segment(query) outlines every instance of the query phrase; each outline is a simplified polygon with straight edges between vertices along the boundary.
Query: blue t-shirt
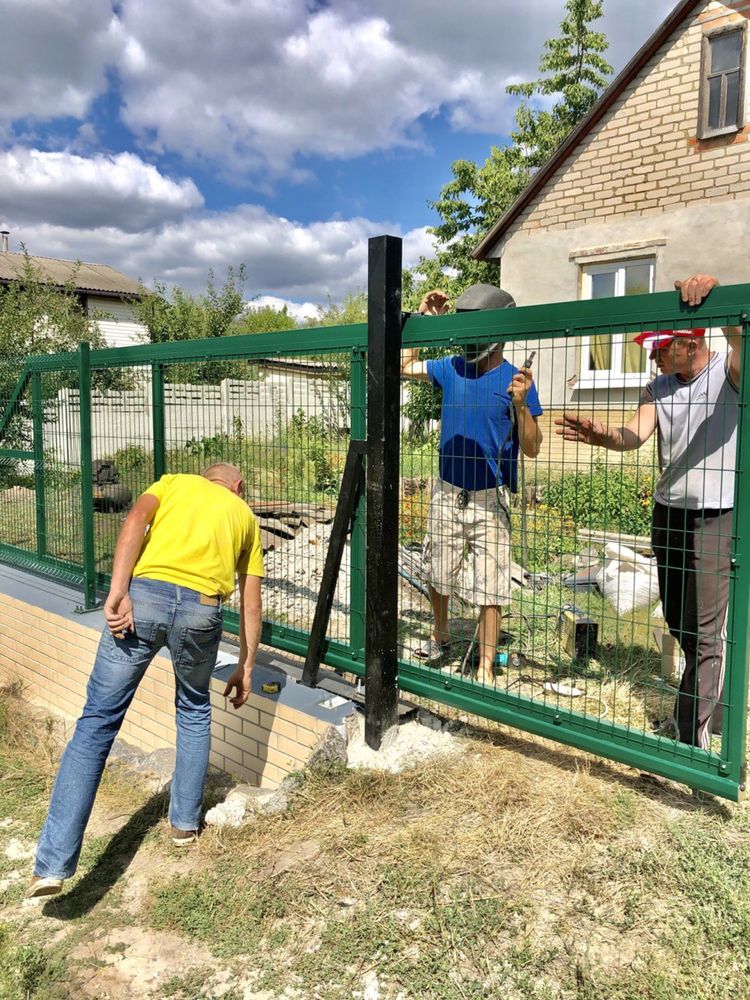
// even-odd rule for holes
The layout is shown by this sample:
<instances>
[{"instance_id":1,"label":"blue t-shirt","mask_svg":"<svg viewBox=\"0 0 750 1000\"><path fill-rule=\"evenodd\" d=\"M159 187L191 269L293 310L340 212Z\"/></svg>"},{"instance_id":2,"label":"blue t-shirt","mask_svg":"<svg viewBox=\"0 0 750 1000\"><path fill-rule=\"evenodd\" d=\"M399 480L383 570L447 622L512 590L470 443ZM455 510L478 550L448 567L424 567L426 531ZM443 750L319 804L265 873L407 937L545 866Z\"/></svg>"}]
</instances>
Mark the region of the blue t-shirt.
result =
<instances>
[{"instance_id":1,"label":"blue t-shirt","mask_svg":"<svg viewBox=\"0 0 750 1000\"><path fill-rule=\"evenodd\" d=\"M427 373L431 383L442 390L441 428L439 448L439 475L442 480L469 491L488 489L505 485L514 493L517 489L517 460L519 448L517 425L511 422L512 399L507 389L518 369L505 359L499 366L479 375L476 364L467 364L462 356L427 361ZM535 418L542 414L536 387L532 383L525 402L529 411Z\"/></svg>"}]
</instances>

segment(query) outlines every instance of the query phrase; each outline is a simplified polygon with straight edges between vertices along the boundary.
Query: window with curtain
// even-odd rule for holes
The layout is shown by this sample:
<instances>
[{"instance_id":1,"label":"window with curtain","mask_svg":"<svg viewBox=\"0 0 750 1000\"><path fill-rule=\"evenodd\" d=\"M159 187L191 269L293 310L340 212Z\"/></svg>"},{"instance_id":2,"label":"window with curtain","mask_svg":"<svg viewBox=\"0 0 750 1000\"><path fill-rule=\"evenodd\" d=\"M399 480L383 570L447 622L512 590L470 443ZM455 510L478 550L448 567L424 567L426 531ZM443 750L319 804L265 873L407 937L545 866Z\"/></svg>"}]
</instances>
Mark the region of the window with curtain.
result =
<instances>
[{"instance_id":1,"label":"window with curtain","mask_svg":"<svg viewBox=\"0 0 750 1000\"><path fill-rule=\"evenodd\" d=\"M744 125L743 95L744 89L744 26L733 26L704 36L703 41L698 133L700 138L708 138L734 132Z\"/></svg>"},{"instance_id":2,"label":"window with curtain","mask_svg":"<svg viewBox=\"0 0 750 1000\"><path fill-rule=\"evenodd\" d=\"M645 383L650 369L647 353L634 342L634 334L629 335L604 333L583 339L581 374L581 385L639 385ZM654 288L654 259L638 259L638 260L583 266L582 296L588 299L609 298L630 295L649 294Z\"/></svg>"}]
</instances>

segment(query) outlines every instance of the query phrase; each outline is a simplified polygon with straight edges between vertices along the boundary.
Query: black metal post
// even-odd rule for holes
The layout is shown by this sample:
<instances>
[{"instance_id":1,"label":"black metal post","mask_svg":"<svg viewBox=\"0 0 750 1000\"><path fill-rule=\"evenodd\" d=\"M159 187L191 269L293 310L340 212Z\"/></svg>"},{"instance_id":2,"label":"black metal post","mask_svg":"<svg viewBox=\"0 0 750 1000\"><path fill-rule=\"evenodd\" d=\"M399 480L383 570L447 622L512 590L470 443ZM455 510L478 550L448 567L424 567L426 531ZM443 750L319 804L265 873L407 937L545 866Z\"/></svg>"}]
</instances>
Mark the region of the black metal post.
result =
<instances>
[{"instance_id":1,"label":"black metal post","mask_svg":"<svg viewBox=\"0 0 750 1000\"><path fill-rule=\"evenodd\" d=\"M366 478L367 517L365 683L365 741L372 749L379 749L383 736L397 721L398 535L399 474L402 241L397 237L383 236L369 239L368 311L367 461Z\"/></svg>"},{"instance_id":2,"label":"black metal post","mask_svg":"<svg viewBox=\"0 0 750 1000\"><path fill-rule=\"evenodd\" d=\"M319 670L334 597L346 540L359 497L361 475L365 450L365 441L354 440L350 442L328 549L308 644L308 649L301 682L308 687L316 687Z\"/></svg>"}]
</instances>

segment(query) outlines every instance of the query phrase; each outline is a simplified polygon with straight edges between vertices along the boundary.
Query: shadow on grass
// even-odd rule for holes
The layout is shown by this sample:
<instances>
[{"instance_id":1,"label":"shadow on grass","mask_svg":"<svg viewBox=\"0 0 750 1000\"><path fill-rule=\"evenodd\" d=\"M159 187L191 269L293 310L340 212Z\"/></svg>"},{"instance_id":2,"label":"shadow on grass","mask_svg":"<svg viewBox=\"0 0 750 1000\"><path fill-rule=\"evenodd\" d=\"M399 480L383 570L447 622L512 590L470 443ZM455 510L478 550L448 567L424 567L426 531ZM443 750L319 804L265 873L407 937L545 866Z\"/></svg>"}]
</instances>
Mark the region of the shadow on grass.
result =
<instances>
[{"instance_id":1,"label":"shadow on grass","mask_svg":"<svg viewBox=\"0 0 750 1000\"><path fill-rule=\"evenodd\" d=\"M605 759L587 756L588 773L600 780L623 787L652 799L681 810L691 812L700 810L726 820L731 819L733 815L731 809L716 797L706 793L697 793L672 781L632 769L631 773L624 773L618 769L618 765ZM580 772L580 754L585 752L563 746L557 747L548 744L540 744L520 733L512 732L502 733L485 731L480 725L467 725L464 730L496 746L512 750L528 759L550 764L561 770L576 774Z\"/></svg>"},{"instance_id":2,"label":"shadow on grass","mask_svg":"<svg viewBox=\"0 0 750 1000\"><path fill-rule=\"evenodd\" d=\"M43 913L61 920L74 920L90 912L112 888L126 871L150 830L158 824L165 814L168 803L168 791L161 791L150 798L132 815L128 821L108 842L91 868L75 885L72 890L61 897L51 900L44 906Z\"/></svg>"}]
</instances>

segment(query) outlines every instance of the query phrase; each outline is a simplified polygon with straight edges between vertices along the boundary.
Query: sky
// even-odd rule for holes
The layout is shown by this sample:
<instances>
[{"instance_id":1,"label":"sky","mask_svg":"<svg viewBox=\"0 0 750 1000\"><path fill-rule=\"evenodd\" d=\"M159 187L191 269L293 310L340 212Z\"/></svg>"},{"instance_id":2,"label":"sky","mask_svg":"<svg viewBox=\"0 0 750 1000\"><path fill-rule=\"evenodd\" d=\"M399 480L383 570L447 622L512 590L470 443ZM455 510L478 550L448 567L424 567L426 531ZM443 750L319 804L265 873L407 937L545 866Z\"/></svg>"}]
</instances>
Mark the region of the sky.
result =
<instances>
[{"instance_id":1,"label":"sky","mask_svg":"<svg viewBox=\"0 0 750 1000\"><path fill-rule=\"evenodd\" d=\"M32 0L0 0L0 228L9 229L11 251L24 244L31 254L106 263L150 285L155 280L201 292L212 268L220 284L228 266L246 266L245 296L260 302L291 303L295 315L313 314L315 304L339 300L366 287L367 238L386 233L403 237L405 266L433 253L429 228L439 220L431 207L457 158L484 161L492 144L503 144L513 121L515 102L504 93L509 83L534 79L545 39L557 36L565 0L367 0ZM676 0L605 0L605 16L594 25L610 38L609 60L618 72L675 5Z\"/></svg>"}]
</instances>

